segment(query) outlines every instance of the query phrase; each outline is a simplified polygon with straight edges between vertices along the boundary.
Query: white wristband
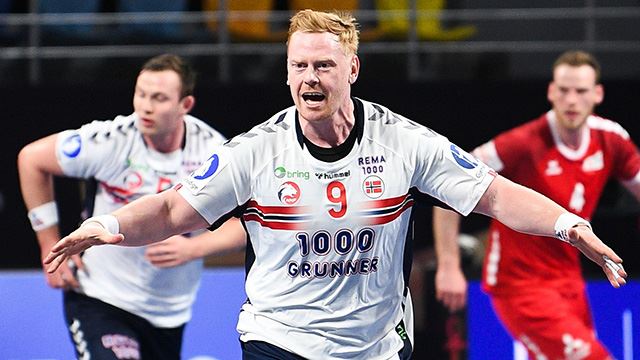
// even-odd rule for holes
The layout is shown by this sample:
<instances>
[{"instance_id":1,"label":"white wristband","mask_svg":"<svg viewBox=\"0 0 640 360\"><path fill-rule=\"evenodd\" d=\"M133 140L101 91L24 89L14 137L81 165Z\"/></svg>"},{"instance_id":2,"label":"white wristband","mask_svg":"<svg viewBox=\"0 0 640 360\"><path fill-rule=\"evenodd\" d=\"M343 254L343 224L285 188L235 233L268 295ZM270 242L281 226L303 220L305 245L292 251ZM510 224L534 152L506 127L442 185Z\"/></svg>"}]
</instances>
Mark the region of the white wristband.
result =
<instances>
[{"instance_id":1,"label":"white wristband","mask_svg":"<svg viewBox=\"0 0 640 360\"><path fill-rule=\"evenodd\" d=\"M572 213L567 212L560 215L556 221L554 228L555 234L557 238L563 241L568 242L569 238L568 234L568 230L578 225L584 225L592 229L590 223L586 220Z\"/></svg>"},{"instance_id":2,"label":"white wristband","mask_svg":"<svg viewBox=\"0 0 640 360\"><path fill-rule=\"evenodd\" d=\"M89 223L96 223L100 225L105 229L112 234L119 234L119 223L116 217L110 214L105 214L107 215L102 215L91 217L85 220L81 225L81 227Z\"/></svg>"},{"instance_id":3,"label":"white wristband","mask_svg":"<svg viewBox=\"0 0 640 360\"><path fill-rule=\"evenodd\" d=\"M32 227L34 231L39 231L46 228L51 226L57 224L59 220L58 217L57 204L53 201L43 204L32 209L28 212L28 217L30 221Z\"/></svg>"}]
</instances>

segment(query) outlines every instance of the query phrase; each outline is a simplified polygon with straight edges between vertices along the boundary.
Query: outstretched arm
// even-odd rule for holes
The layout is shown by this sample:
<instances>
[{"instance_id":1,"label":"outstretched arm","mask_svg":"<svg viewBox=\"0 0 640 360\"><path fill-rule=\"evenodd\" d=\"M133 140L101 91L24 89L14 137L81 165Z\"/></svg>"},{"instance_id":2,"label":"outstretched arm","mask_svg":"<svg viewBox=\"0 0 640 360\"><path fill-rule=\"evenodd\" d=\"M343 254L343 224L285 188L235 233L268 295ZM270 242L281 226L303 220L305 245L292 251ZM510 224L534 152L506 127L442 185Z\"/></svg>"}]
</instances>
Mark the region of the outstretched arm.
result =
<instances>
[{"instance_id":1,"label":"outstretched arm","mask_svg":"<svg viewBox=\"0 0 640 360\"><path fill-rule=\"evenodd\" d=\"M213 231L206 230L199 232L193 236L176 235L148 247L145 252L145 257L155 266L166 268L180 265L195 259L211 255L223 255L244 249L246 245L246 232L239 219L235 218L231 218L217 229Z\"/></svg>"},{"instance_id":2,"label":"outstretched arm","mask_svg":"<svg viewBox=\"0 0 640 360\"><path fill-rule=\"evenodd\" d=\"M191 232L208 226L207 221L176 191L171 189L158 194L145 196L128 204L109 215L103 215L91 218L84 222L82 226L55 244L44 261L46 265L50 264L47 271L54 272L68 257L79 253L94 245L111 244L118 244L126 246L140 246L163 240L173 235Z\"/></svg>"},{"instance_id":3,"label":"outstretched arm","mask_svg":"<svg viewBox=\"0 0 640 360\"><path fill-rule=\"evenodd\" d=\"M441 207L433 207L433 222L434 242L437 261L437 267L435 281L436 298L440 301L452 312L461 309L466 305L467 289L467 282L460 265L460 257L458 241L460 220L460 215L453 211L440 208Z\"/></svg>"},{"instance_id":4,"label":"outstretched arm","mask_svg":"<svg viewBox=\"0 0 640 360\"><path fill-rule=\"evenodd\" d=\"M593 233L588 222L572 215L559 205L543 195L498 175L491 184L482 197L473 212L481 213L496 219L505 225L517 231L530 234L553 237L560 237L577 248L586 256L602 268L611 284L616 288L627 283L624 279L627 275L621 265L622 259Z\"/></svg>"}]
</instances>

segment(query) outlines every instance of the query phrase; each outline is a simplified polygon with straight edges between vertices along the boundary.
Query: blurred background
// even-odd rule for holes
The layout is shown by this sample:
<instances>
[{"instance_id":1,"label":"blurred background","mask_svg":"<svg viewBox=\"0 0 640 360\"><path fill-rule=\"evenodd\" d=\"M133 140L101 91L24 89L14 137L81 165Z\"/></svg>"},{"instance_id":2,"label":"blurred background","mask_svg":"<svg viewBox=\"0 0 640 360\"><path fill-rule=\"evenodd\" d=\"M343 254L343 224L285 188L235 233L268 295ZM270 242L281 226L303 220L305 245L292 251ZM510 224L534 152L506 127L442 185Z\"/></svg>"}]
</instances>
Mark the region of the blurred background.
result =
<instances>
[{"instance_id":1,"label":"blurred background","mask_svg":"<svg viewBox=\"0 0 640 360\"><path fill-rule=\"evenodd\" d=\"M294 11L306 8L321 10L339 9L352 12L361 23L361 73L352 94L382 104L443 134L467 150L488 140L491 136L548 111L546 92L553 60L566 49L582 49L594 53L602 64L605 101L595 112L622 124L637 144L640 140L640 124L635 106L640 99L640 1L634 0L509 0L157 0L0 0L0 108L6 136L1 142L2 168L9 169L0 179L1 270L40 269L40 253L19 192L15 158L21 147L40 137L98 119L107 119L132 112L131 98L136 75L143 62L153 55L170 52L186 57L199 72L194 114L230 137L251 128L292 103L286 82L285 45L288 20ZM625 267L633 279L640 274L639 204L617 184L610 183L593 220L595 231L625 259ZM417 256L420 260L418 297L424 294L424 313L442 311L431 303L433 260L430 221L420 221L413 231ZM76 227L80 211L80 192L74 180L57 180L56 189L64 233ZM465 269L470 279L478 280L482 242L481 231L486 224L485 219L472 216L463 229L474 236L464 242ZM241 266L241 258L209 260L210 266ZM585 264L586 276L601 280L602 274L593 264ZM449 338L432 340L441 344L448 341L447 359L457 342ZM433 333L441 334L449 315L445 314ZM418 209L418 215L430 218L430 209ZM426 320L418 321L424 332L430 331ZM464 333L458 344L466 356ZM464 317L459 325L452 325L464 329Z\"/></svg>"}]
</instances>

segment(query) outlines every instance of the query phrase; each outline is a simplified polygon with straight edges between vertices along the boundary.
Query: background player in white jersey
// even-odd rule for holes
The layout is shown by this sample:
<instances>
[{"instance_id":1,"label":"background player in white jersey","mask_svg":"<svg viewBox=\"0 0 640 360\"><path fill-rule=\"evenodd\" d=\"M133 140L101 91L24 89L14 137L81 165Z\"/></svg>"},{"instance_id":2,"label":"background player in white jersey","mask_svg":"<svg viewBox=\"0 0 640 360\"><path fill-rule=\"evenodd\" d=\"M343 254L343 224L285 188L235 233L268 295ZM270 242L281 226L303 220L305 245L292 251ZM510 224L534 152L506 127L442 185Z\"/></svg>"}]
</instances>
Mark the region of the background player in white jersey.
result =
<instances>
[{"instance_id":1,"label":"background player in white jersey","mask_svg":"<svg viewBox=\"0 0 640 360\"><path fill-rule=\"evenodd\" d=\"M98 186L95 196L93 214L108 213L142 196L163 191L201 165L214 145L222 143L226 138L202 121L188 114L194 105L195 73L181 57L168 54L154 57L144 64L137 78L133 99L134 114L119 116L111 121L95 121L75 130L64 131L43 138L25 146L19 155L18 162L21 188L32 225L37 235L43 258L60 238L52 182L53 175L97 180ZM81 257L73 257L75 267L64 263L55 273L46 273L48 286L64 289L65 315L78 357L84 359L179 359L184 326L191 316L191 309L199 284L203 256L211 253L242 248L245 243L245 233L238 219L231 219L216 231L183 232L157 244L144 248L104 247L89 249Z\"/></svg>"},{"instance_id":2,"label":"background player in white jersey","mask_svg":"<svg viewBox=\"0 0 640 360\"><path fill-rule=\"evenodd\" d=\"M245 359L327 359L331 358L404 359L411 357L411 325L405 323L405 310L411 310L406 295L411 246L405 242L412 204L429 194L464 214L474 211L493 216L519 230L549 236L558 235L571 242L602 267L613 286L624 284L625 271L605 268L603 254L620 263L621 259L595 236L585 220L578 218L543 196L496 175L489 167L476 161L440 135L380 105L351 97L351 87L360 71L357 23L351 16L305 10L291 17L287 52L287 80L295 105L274 115L268 121L214 149L206 164L180 183L175 190L137 200L111 214L86 220L85 224L55 245L46 260L52 271L66 258L91 246L112 242L134 247L174 234L203 228L238 207L243 207L243 217L250 239L248 247L253 257L247 263L246 292L249 300L243 305L237 326Z\"/></svg>"},{"instance_id":3,"label":"background player in white jersey","mask_svg":"<svg viewBox=\"0 0 640 360\"><path fill-rule=\"evenodd\" d=\"M582 51L569 51L562 54L553 64L553 78L548 87L547 97L553 108L538 118L503 133L474 150L473 154L506 177L542 193L586 219L590 219L606 184L610 178L618 179L636 198L640 200L640 153L626 131L615 122L593 115L594 107L603 101L604 90L600 82L600 67L594 56ZM585 289L578 251L568 244L515 232L496 221L492 220L483 270L483 290L489 294L496 313L512 336L528 347L530 358L565 359L606 359L611 357L596 337ZM439 279L437 292L444 301L456 303L464 302L466 283L456 257L459 215L447 210L434 208L434 236L443 261L438 267Z\"/></svg>"}]
</instances>

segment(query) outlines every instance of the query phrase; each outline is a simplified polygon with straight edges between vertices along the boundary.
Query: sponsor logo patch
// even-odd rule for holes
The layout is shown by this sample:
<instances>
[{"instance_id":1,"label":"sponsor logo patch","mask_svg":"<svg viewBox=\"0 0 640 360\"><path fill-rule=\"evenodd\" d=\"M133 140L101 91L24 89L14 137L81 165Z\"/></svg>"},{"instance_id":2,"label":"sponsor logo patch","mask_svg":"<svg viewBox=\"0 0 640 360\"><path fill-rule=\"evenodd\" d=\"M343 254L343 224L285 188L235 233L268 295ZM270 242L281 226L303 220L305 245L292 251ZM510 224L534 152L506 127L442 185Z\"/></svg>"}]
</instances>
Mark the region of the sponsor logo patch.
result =
<instances>
[{"instance_id":1,"label":"sponsor logo patch","mask_svg":"<svg viewBox=\"0 0 640 360\"><path fill-rule=\"evenodd\" d=\"M274 176L279 179L285 178L290 179L300 179L309 180L311 174L307 171L294 170L292 171L287 170L284 166L280 166L274 169Z\"/></svg>"},{"instance_id":2,"label":"sponsor logo patch","mask_svg":"<svg viewBox=\"0 0 640 360\"><path fill-rule=\"evenodd\" d=\"M454 144L451 144L450 147L454 160L462 167L466 169L471 169L475 168L478 164L474 157Z\"/></svg>"},{"instance_id":3,"label":"sponsor logo patch","mask_svg":"<svg viewBox=\"0 0 640 360\"><path fill-rule=\"evenodd\" d=\"M286 205L292 205L296 203L299 199L301 194L300 193L300 188L296 183L291 181L287 181L280 186L277 194L280 202Z\"/></svg>"},{"instance_id":4,"label":"sponsor logo patch","mask_svg":"<svg viewBox=\"0 0 640 360\"><path fill-rule=\"evenodd\" d=\"M382 179L378 176L372 175L364 179L363 186L363 190L366 196L374 199L378 198L383 195L385 189L385 185Z\"/></svg>"},{"instance_id":5,"label":"sponsor logo patch","mask_svg":"<svg viewBox=\"0 0 640 360\"><path fill-rule=\"evenodd\" d=\"M62 146L62 151L64 155L70 158L74 158L80 153L82 144L80 135L76 134L70 136L63 141Z\"/></svg>"},{"instance_id":6,"label":"sponsor logo patch","mask_svg":"<svg viewBox=\"0 0 640 360\"><path fill-rule=\"evenodd\" d=\"M213 154L202 166L193 173L193 178L197 180L203 180L211 176L215 173L219 166L219 158L217 154Z\"/></svg>"},{"instance_id":7,"label":"sponsor logo patch","mask_svg":"<svg viewBox=\"0 0 640 360\"><path fill-rule=\"evenodd\" d=\"M602 151L599 151L594 154L588 157L583 161L582 168L585 172L602 170L604 167L604 157Z\"/></svg>"},{"instance_id":8,"label":"sponsor logo patch","mask_svg":"<svg viewBox=\"0 0 640 360\"><path fill-rule=\"evenodd\" d=\"M197 169L188 177L182 181L184 187L185 187L194 195L201 191L204 186L220 173L223 168L228 164L228 160L222 155L214 154L209 158Z\"/></svg>"}]
</instances>

